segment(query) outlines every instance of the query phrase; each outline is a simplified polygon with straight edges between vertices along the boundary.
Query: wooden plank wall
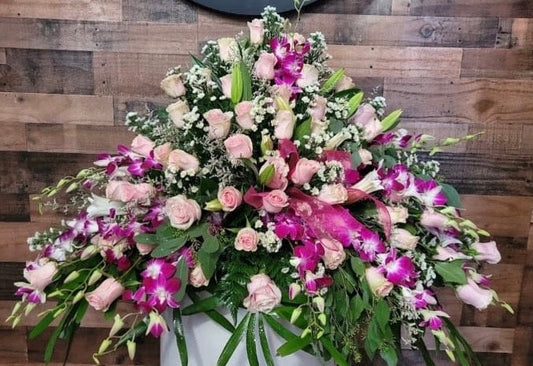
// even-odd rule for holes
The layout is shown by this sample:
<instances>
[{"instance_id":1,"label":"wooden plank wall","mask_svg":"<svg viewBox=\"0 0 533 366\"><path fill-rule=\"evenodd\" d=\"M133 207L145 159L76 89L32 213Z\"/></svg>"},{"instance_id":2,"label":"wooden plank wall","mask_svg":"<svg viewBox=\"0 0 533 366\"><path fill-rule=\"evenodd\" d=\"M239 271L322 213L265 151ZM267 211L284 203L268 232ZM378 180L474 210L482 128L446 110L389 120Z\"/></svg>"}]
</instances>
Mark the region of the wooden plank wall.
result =
<instances>
[{"instance_id":1,"label":"wooden plank wall","mask_svg":"<svg viewBox=\"0 0 533 366\"><path fill-rule=\"evenodd\" d=\"M443 300L486 365L529 366L533 362L533 0L322 0L306 10L299 27L302 34L321 29L331 46L332 66L344 67L368 93L376 88L387 97L390 108L404 108L404 126L415 131L424 131L441 137L486 131L479 139L455 147L440 155L443 172L463 195L466 216L479 222L494 235L503 254L503 263L485 269L493 274L494 289L517 310L513 316L495 307L480 313L459 304L450 292L441 293ZM97 152L114 151L117 142L128 142L132 135L123 127L124 115L131 110L141 111L169 103L157 86L169 66L190 64L187 54L197 52L206 40L234 34L244 29L244 20L216 14L181 0L0 0L0 200L0 315L4 319L14 301L12 281L20 279L24 260L31 256L26 249L25 237L58 221L58 215L39 216L29 198L46 185L89 164ZM43 339L27 340L28 328L37 321L32 317L15 330L0 326L0 365L42 365ZM97 337L105 336L107 324L91 316L76 344L69 365L89 365ZM138 364L157 365L158 344L149 341L143 348ZM422 365L419 354L406 350L403 364ZM129 363L123 353L108 357L106 364ZM439 356L439 365L452 365L444 356ZM53 362L62 362L59 354Z\"/></svg>"}]
</instances>

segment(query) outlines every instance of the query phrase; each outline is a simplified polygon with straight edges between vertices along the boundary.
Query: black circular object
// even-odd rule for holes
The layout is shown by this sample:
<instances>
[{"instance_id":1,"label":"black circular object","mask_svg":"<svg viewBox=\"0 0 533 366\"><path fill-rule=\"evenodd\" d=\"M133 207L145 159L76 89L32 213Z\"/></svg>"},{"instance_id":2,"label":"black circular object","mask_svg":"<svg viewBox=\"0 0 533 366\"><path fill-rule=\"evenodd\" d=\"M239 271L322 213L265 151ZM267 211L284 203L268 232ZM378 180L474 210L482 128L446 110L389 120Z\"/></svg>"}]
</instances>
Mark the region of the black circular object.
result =
<instances>
[{"instance_id":1,"label":"black circular object","mask_svg":"<svg viewBox=\"0 0 533 366\"><path fill-rule=\"evenodd\" d=\"M281 13L295 10L293 0L190 0L193 2L202 6L218 11L231 14L255 16L260 14L266 6L271 6L275 7L278 13ZM304 6L315 2L318 0L306 0Z\"/></svg>"}]
</instances>

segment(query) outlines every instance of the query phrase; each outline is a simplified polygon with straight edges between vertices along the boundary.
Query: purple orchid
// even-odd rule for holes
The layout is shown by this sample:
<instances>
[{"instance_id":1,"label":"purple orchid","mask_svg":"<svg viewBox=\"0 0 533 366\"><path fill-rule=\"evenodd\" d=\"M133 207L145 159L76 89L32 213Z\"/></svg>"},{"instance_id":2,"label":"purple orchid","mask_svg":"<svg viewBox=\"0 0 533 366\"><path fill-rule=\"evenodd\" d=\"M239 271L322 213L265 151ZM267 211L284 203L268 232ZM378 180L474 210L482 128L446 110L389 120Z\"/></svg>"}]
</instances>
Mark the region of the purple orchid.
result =
<instances>
[{"instance_id":1,"label":"purple orchid","mask_svg":"<svg viewBox=\"0 0 533 366\"><path fill-rule=\"evenodd\" d=\"M396 251L393 248L389 253L389 254L386 258L382 267L385 271L387 280L396 285L408 286L409 287L413 286L418 275L415 268L414 264L411 258L404 256L397 257Z\"/></svg>"},{"instance_id":2,"label":"purple orchid","mask_svg":"<svg viewBox=\"0 0 533 366\"><path fill-rule=\"evenodd\" d=\"M324 255L324 249L321 244L306 240L303 245L299 245L294 248L293 253L294 257L291 260L291 264L296 267L301 277L303 277L306 271L314 271L320 261L320 257Z\"/></svg>"},{"instance_id":3,"label":"purple orchid","mask_svg":"<svg viewBox=\"0 0 533 366\"><path fill-rule=\"evenodd\" d=\"M446 195L442 192L442 188L436 181L432 179L428 180L424 180L416 178L415 181L415 185L417 193L417 198L423 203L427 206L441 206L445 205L447 200Z\"/></svg>"},{"instance_id":4,"label":"purple orchid","mask_svg":"<svg viewBox=\"0 0 533 366\"><path fill-rule=\"evenodd\" d=\"M358 252L360 257L362 261L370 262L375 260L378 254L385 253L387 249L384 242L380 239L379 234L365 227L363 227L360 231L358 238L352 242L354 249Z\"/></svg>"}]
</instances>

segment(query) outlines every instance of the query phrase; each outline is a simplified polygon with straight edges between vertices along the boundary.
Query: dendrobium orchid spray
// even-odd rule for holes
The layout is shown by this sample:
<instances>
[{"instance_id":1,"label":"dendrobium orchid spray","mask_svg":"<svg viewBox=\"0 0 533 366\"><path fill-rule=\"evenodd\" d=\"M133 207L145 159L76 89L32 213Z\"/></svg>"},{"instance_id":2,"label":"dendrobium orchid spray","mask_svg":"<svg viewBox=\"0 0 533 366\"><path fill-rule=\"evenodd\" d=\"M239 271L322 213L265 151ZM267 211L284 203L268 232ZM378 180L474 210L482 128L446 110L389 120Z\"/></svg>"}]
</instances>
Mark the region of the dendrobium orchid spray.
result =
<instances>
[{"instance_id":1,"label":"dendrobium orchid spray","mask_svg":"<svg viewBox=\"0 0 533 366\"><path fill-rule=\"evenodd\" d=\"M290 31L288 23L271 8L266 8L261 18L248 22L249 34L208 42L189 70L171 69L160 85L174 101L166 108L143 116L131 112L126 119L130 130L137 134L129 146L119 145L117 154L101 154L91 167L42 190L42 203L64 191L71 197L66 208L77 211L76 217L27 240L31 249L39 251L37 259L27 263L17 292L22 298L8 319L15 325L38 304L52 302L30 335L36 337L54 320L60 321L46 348L45 361L49 362L58 337L73 337L89 306L104 313L115 321L93 358L97 364L100 356L125 345L133 358L138 337L175 331L182 364L187 364L187 328L182 328L181 317L203 312L228 332L228 341L217 363L224 366L244 337L250 366L258 364L259 356L269 365L275 365L275 357L303 351L343 366L380 356L389 365L397 365L402 343L420 349L428 365L433 365L422 336L430 332L450 357L464 366L479 364L467 342L461 337L439 302L435 287L451 287L462 301L479 309L501 302L490 287L490 277L478 272L480 262L497 263L501 258L494 242L484 239L490 235L462 216L458 193L439 176L439 165L427 152L474 137L447 139L430 147L427 135L412 135L397 126L402 111L385 112L386 102L381 96L365 97L343 70L331 70L327 65L328 56L323 34L313 33L308 38ZM287 342L272 350L264 329L277 333ZM170 308L174 322L168 325L161 314ZM132 305L125 311L116 310L119 301ZM231 321L218 312L221 307L230 311ZM236 317L239 309L246 310L244 317ZM193 304L183 306L186 295Z\"/></svg>"}]
</instances>

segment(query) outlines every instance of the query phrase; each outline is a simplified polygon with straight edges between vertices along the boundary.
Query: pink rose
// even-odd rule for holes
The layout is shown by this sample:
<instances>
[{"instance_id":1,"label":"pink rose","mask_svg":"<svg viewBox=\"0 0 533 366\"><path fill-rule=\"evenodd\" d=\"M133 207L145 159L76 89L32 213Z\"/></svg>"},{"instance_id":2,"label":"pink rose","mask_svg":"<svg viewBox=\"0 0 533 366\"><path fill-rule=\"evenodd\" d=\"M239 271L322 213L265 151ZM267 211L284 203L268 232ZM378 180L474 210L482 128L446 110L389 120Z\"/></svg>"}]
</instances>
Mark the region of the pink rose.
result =
<instances>
[{"instance_id":1,"label":"pink rose","mask_svg":"<svg viewBox=\"0 0 533 366\"><path fill-rule=\"evenodd\" d=\"M95 310L100 311L106 311L109 307L123 292L124 288L116 279L112 278L107 278L93 291L85 294L85 297L90 306L92 306Z\"/></svg>"},{"instance_id":2,"label":"pink rose","mask_svg":"<svg viewBox=\"0 0 533 366\"><path fill-rule=\"evenodd\" d=\"M57 272L57 264L53 261L48 261L46 258L42 258L36 262L28 262L23 272L24 277L35 290L42 291L52 282L53 278Z\"/></svg>"},{"instance_id":3,"label":"pink rose","mask_svg":"<svg viewBox=\"0 0 533 366\"><path fill-rule=\"evenodd\" d=\"M226 139L224 142L225 147L229 157L233 159L237 159L241 158L248 159L252 157L253 153L253 147L252 142L249 136L242 134L235 134Z\"/></svg>"},{"instance_id":4,"label":"pink rose","mask_svg":"<svg viewBox=\"0 0 533 366\"><path fill-rule=\"evenodd\" d=\"M298 160L290 179L293 183L297 185L302 185L306 183L309 183L314 174L316 174L320 168L320 163L314 160L310 160L306 158L302 158Z\"/></svg>"},{"instance_id":5,"label":"pink rose","mask_svg":"<svg viewBox=\"0 0 533 366\"><path fill-rule=\"evenodd\" d=\"M235 58L237 49L238 49L237 43L235 39L230 37L224 37L226 38L221 38L217 40L217 41L219 48L219 54L220 58L224 61L229 62Z\"/></svg>"},{"instance_id":6,"label":"pink rose","mask_svg":"<svg viewBox=\"0 0 533 366\"><path fill-rule=\"evenodd\" d=\"M317 198L322 201L329 204L341 204L347 201L348 197L348 192L344 185L340 183L336 184L323 185L321 189Z\"/></svg>"},{"instance_id":7,"label":"pink rose","mask_svg":"<svg viewBox=\"0 0 533 366\"><path fill-rule=\"evenodd\" d=\"M304 64L302 69L300 78L297 79L296 83L300 88L304 88L310 85L317 83L318 81L319 74L317 69L313 66L308 64Z\"/></svg>"},{"instance_id":8,"label":"pink rose","mask_svg":"<svg viewBox=\"0 0 533 366\"><path fill-rule=\"evenodd\" d=\"M283 158L277 157L269 157L264 165L260 168L259 174L261 174L269 165L273 165L275 170L274 175L271 181L266 185L270 188L275 189L279 189L284 190L288 184L288 180L287 176L289 172L289 167Z\"/></svg>"},{"instance_id":9,"label":"pink rose","mask_svg":"<svg viewBox=\"0 0 533 366\"><path fill-rule=\"evenodd\" d=\"M265 53L261 53L258 59L255 63L254 68L254 74L257 78L266 80L270 80L274 79L275 75L274 68L277 62L277 57L273 54L263 52Z\"/></svg>"},{"instance_id":10,"label":"pink rose","mask_svg":"<svg viewBox=\"0 0 533 366\"><path fill-rule=\"evenodd\" d=\"M414 250L418 242L419 237L413 235L408 231L404 229L400 228L393 228L390 239L392 246L400 249L407 250Z\"/></svg>"},{"instance_id":11,"label":"pink rose","mask_svg":"<svg viewBox=\"0 0 533 366\"><path fill-rule=\"evenodd\" d=\"M198 159L194 156L180 149L177 149L170 152L168 158L168 167L172 170L178 171L179 170L197 172L199 171L199 163Z\"/></svg>"},{"instance_id":12,"label":"pink rose","mask_svg":"<svg viewBox=\"0 0 533 366\"><path fill-rule=\"evenodd\" d=\"M448 217L440 213L436 212L432 210L425 210L421 216L420 221L421 224L426 227L431 228L442 230L450 225L447 224L449 220Z\"/></svg>"},{"instance_id":13,"label":"pink rose","mask_svg":"<svg viewBox=\"0 0 533 366\"><path fill-rule=\"evenodd\" d=\"M484 310L492 303L493 295L492 291L482 288L470 278L467 279L467 284L456 287L456 292L459 299L465 303L473 306L480 310Z\"/></svg>"},{"instance_id":14,"label":"pink rose","mask_svg":"<svg viewBox=\"0 0 533 366\"><path fill-rule=\"evenodd\" d=\"M343 245L338 241L334 239L326 238L321 238L320 241L324 250L324 254L322 257L324 264L327 269L335 270L345 260L346 256Z\"/></svg>"},{"instance_id":15,"label":"pink rose","mask_svg":"<svg viewBox=\"0 0 533 366\"><path fill-rule=\"evenodd\" d=\"M153 141L146 137L141 135L137 135L133 140L131 144L131 150L134 152L138 154L146 157L150 155L150 152L154 149L155 145Z\"/></svg>"},{"instance_id":16,"label":"pink rose","mask_svg":"<svg viewBox=\"0 0 533 366\"><path fill-rule=\"evenodd\" d=\"M229 99L231 98L232 80L232 75L230 74L228 74L220 78L220 80L222 88L222 92L225 97Z\"/></svg>"},{"instance_id":17,"label":"pink rose","mask_svg":"<svg viewBox=\"0 0 533 366\"><path fill-rule=\"evenodd\" d=\"M354 88L355 86L351 77L344 75L341 80L339 80L335 86L336 93L337 92L343 91L345 90Z\"/></svg>"},{"instance_id":18,"label":"pink rose","mask_svg":"<svg viewBox=\"0 0 533 366\"><path fill-rule=\"evenodd\" d=\"M235 249L250 252L254 252L257 250L257 246L259 241L258 233L254 229L250 228L242 228L238 233L235 240Z\"/></svg>"},{"instance_id":19,"label":"pink rose","mask_svg":"<svg viewBox=\"0 0 533 366\"><path fill-rule=\"evenodd\" d=\"M167 142L167 143L158 146L154 148L154 156L155 160L162 164L164 166L168 165L168 160L170 153L172 149L172 145L171 144Z\"/></svg>"},{"instance_id":20,"label":"pink rose","mask_svg":"<svg viewBox=\"0 0 533 366\"><path fill-rule=\"evenodd\" d=\"M140 254L144 256L145 255L149 254L155 247L155 246L147 244L137 243L136 242L136 247Z\"/></svg>"},{"instance_id":21,"label":"pink rose","mask_svg":"<svg viewBox=\"0 0 533 366\"><path fill-rule=\"evenodd\" d=\"M250 281L247 285L249 295L244 299L243 304L249 311L254 313L259 312L263 312L268 313L275 307L281 303L281 291L271 279L266 274L258 274L251 277Z\"/></svg>"},{"instance_id":22,"label":"pink rose","mask_svg":"<svg viewBox=\"0 0 533 366\"><path fill-rule=\"evenodd\" d=\"M169 96L173 98L179 97L185 94L186 90L181 78L181 74L173 74L168 76L161 81L160 86L165 92Z\"/></svg>"},{"instance_id":23,"label":"pink rose","mask_svg":"<svg viewBox=\"0 0 533 366\"><path fill-rule=\"evenodd\" d=\"M224 138L228 135L231 125L232 112L223 112L219 109L211 109L203 114L203 116L207 121L209 125L209 135L211 138L220 139Z\"/></svg>"},{"instance_id":24,"label":"pink rose","mask_svg":"<svg viewBox=\"0 0 533 366\"><path fill-rule=\"evenodd\" d=\"M248 130L253 128L254 124L253 118L251 114L252 106L252 102L248 101L242 101L235 106L236 121L242 129Z\"/></svg>"},{"instance_id":25,"label":"pink rose","mask_svg":"<svg viewBox=\"0 0 533 366\"><path fill-rule=\"evenodd\" d=\"M281 84L279 85L274 85L270 87L270 92L271 96L274 100L278 98L280 98L286 101L290 101L289 100L292 95L292 90L290 86L286 84Z\"/></svg>"},{"instance_id":26,"label":"pink rose","mask_svg":"<svg viewBox=\"0 0 533 366\"><path fill-rule=\"evenodd\" d=\"M146 183L135 184L125 181L110 181L106 188L106 197L111 200L127 203L128 202L135 201L141 203L149 203L150 198L154 197L156 192L154 187L150 184Z\"/></svg>"},{"instance_id":27,"label":"pink rose","mask_svg":"<svg viewBox=\"0 0 533 366\"><path fill-rule=\"evenodd\" d=\"M193 223L201 218L201 208L195 200L189 199L183 195L178 195L167 199L165 206L165 211L170 221L171 226L182 230L186 230L191 227Z\"/></svg>"},{"instance_id":28,"label":"pink rose","mask_svg":"<svg viewBox=\"0 0 533 366\"><path fill-rule=\"evenodd\" d=\"M292 111L288 110L279 110L277 113L275 118L272 123L273 123L275 127L274 134L276 138L281 139L291 139L293 135L296 119Z\"/></svg>"},{"instance_id":29,"label":"pink rose","mask_svg":"<svg viewBox=\"0 0 533 366\"><path fill-rule=\"evenodd\" d=\"M264 36L264 31L265 33L264 27L263 20L259 19L253 19L252 22L248 22L247 24L250 32L250 43L253 44L258 44L263 42Z\"/></svg>"},{"instance_id":30,"label":"pink rose","mask_svg":"<svg viewBox=\"0 0 533 366\"><path fill-rule=\"evenodd\" d=\"M192 270L189 274L189 283L194 287L198 288L203 286L207 286L209 283L209 279L206 278L204 273L200 265L201 264L197 264Z\"/></svg>"},{"instance_id":31,"label":"pink rose","mask_svg":"<svg viewBox=\"0 0 533 366\"><path fill-rule=\"evenodd\" d=\"M458 252L453 249L449 247L448 247L436 246L437 254L432 257L432 259L443 261L461 259L469 259L470 257L462 253L463 252Z\"/></svg>"},{"instance_id":32,"label":"pink rose","mask_svg":"<svg viewBox=\"0 0 533 366\"><path fill-rule=\"evenodd\" d=\"M496 245L496 241L489 241L491 242L481 243L477 242L472 245L472 247L478 254L474 258L479 261L485 261L490 264L496 264L501 261L501 255Z\"/></svg>"},{"instance_id":33,"label":"pink rose","mask_svg":"<svg viewBox=\"0 0 533 366\"><path fill-rule=\"evenodd\" d=\"M382 132L381 123L377 117L374 107L369 104L362 104L358 109L354 116L350 118L349 122L357 125L363 128L364 132L364 136L365 140L370 141L374 139L378 135Z\"/></svg>"},{"instance_id":34,"label":"pink rose","mask_svg":"<svg viewBox=\"0 0 533 366\"><path fill-rule=\"evenodd\" d=\"M365 271L365 276L370 288L375 295L381 297L385 297L390 293L394 286L391 282L387 280L383 274L375 267L368 267Z\"/></svg>"},{"instance_id":35,"label":"pink rose","mask_svg":"<svg viewBox=\"0 0 533 366\"><path fill-rule=\"evenodd\" d=\"M228 212L234 211L237 207L241 205L242 201L242 194L236 187L228 186L218 191L217 197L222 207L222 210Z\"/></svg>"},{"instance_id":36,"label":"pink rose","mask_svg":"<svg viewBox=\"0 0 533 366\"><path fill-rule=\"evenodd\" d=\"M174 103L167 106L166 111L168 112L170 120L178 127L180 128L184 126L185 122L183 119L184 115L190 112L187 102L182 100L179 100Z\"/></svg>"},{"instance_id":37,"label":"pink rose","mask_svg":"<svg viewBox=\"0 0 533 366\"><path fill-rule=\"evenodd\" d=\"M263 204L263 208L270 213L279 213L284 207L288 206L288 196L283 191L279 190L271 190L268 194L264 196L262 200Z\"/></svg>"}]
</instances>

